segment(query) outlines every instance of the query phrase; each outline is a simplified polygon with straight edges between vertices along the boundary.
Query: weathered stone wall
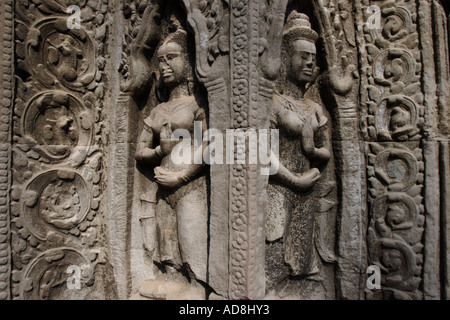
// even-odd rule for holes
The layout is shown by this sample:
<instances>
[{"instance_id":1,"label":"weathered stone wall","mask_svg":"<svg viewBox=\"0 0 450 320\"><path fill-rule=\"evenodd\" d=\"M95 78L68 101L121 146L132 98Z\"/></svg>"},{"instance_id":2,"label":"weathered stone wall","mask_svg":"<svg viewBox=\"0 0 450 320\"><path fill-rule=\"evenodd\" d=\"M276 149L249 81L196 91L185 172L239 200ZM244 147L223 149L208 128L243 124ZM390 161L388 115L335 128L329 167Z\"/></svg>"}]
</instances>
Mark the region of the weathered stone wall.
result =
<instances>
[{"instance_id":1,"label":"weathered stone wall","mask_svg":"<svg viewBox=\"0 0 450 320\"><path fill-rule=\"evenodd\" d=\"M285 0L4 0L0 5L1 64L0 115L0 299L447 299L450 281L448 272L449 214L449 31L444 1L418 0L313 0L309 1ZM227 149L229 140L214 144L216 152L196 163L193 159L208 146L201 140L186 164L175 163L172 157L176 143L168 140L175 129L184 129L193 136L191 144L195 146L198 122L202 124L200 136L209 128L209 137L226 137L229 130L240 130L249 136L231 150L223 164L206 162ZM280 163L277 173L269 176L260 173L269 166L259 157L255 164L248 161L259 149L252 144L251 134L278 129L280 150L268 164ZM381 271L380 288L375 290L367 284L369 266Z\"/></svg>"}]
</instances>

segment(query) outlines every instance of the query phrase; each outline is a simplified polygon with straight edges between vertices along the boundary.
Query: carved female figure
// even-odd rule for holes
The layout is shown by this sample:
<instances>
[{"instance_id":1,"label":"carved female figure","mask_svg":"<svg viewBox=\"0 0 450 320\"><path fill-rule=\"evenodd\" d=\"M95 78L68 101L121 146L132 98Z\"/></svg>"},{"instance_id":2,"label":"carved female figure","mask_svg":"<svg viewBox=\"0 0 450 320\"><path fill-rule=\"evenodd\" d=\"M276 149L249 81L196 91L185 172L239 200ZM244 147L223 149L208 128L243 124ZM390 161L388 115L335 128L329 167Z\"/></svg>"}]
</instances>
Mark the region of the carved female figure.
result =
<instances>
[{"instance_id":1,"label":"carved female figure","mask_svg":"<svg viewBox=\"0 0 450 320\"><path fill-rule=\"evenodd\" d=\"M289 274L295 276L308 276L318 273L314 243L314 212L315 203L313 187L321 177L321 170L325 167L331 156L328 143L327 120L322 107L318 104L303 97L308 85L312 81L316 63L316 48L315 43L318 38L317 33L311 29L309 18L305 15L294 11L289 16L283 32L286 78L283 84L283 93L276 92L273 99L272 120L272 127L280 130L279 161L279 169L278 174L272 177L268 190L269 199L266 220L266 235L269 242L268 250L279 252L277 262L270 261L268 268L281 268L284 272L279 272L275 277L285 277ZM278 282L278 280L268 278L270 282Z\"/></svg>"},{"instance_id":2,"label":"carved female figure","mask_svg":"<svg viewBox=\"0 0 450 320\"><path fill-rule=\"evenodd\" d=\"M168 97L167 101L159 104L152 110L148 118L144 119L144 128L137 147L136 159L140 165L154 168L155 188L148 191L142 198L146 204L144 222L144 234L146 231L145 222L151 226L155 221L156 243L144 240L146 246L153 254L154 261L167 269L173 268L188 273L190 277L206 283L207 241L207 222L206 179L202 172L203 164L195 164L193 151L190 164L174 162L171 154L174 148L180 141L172 139L172 132L178 129L188 130L193 135L195 122L202 123L202 128L206 128L205 112L199 106L194 96L190 94L187 84L192 76L192 72L187 53L187 36L185 31L179 29L170 35L157 51L159 61L160 83L166 90ZM196 146L195 150L202 153L202 149ZM147 234L143 237L152 236Z\"/></svg>"}]
</instances>

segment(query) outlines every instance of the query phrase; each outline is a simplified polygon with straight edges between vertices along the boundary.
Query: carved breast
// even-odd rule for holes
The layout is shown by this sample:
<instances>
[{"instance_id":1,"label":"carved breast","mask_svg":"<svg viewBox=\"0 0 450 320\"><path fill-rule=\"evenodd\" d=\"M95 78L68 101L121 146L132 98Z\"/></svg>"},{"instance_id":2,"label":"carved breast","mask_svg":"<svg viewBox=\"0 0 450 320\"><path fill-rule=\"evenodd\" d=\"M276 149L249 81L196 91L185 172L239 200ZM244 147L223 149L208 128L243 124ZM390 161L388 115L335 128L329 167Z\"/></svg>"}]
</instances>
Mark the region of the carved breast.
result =
<instances>
[{"instance_id":1,"label":"carved breast","mask_svg":"<svg viewBox=\"0 0 450 320\"><path fill-rule=\"evenodd\" d=\"M194 124L196 113L199 108L194 97L185 97L174 100L161 104L156 107L154 117L152 123L153 132L162 138L161 134L165 135L163 128L165 127L169 129L170 133L178 129L185 129L192 133L194 129Z\"/></svg>"},{"instance_id":2,"label":"carved breast","mask_svg":"<svg viewBox=\"0 0 450 320\"><path fill-rule=\"evenodd\" d=\"M307 99L295 100L290 97L277 94L274 99L273 108L273 117L275 121L275 125L286 138L290 138L297 139L302 136L303 129L305 125L309 125L315 131L324 124L326 123L326 118L320 113L320 107L313 102Z\"/></svg>"}]
</instances>

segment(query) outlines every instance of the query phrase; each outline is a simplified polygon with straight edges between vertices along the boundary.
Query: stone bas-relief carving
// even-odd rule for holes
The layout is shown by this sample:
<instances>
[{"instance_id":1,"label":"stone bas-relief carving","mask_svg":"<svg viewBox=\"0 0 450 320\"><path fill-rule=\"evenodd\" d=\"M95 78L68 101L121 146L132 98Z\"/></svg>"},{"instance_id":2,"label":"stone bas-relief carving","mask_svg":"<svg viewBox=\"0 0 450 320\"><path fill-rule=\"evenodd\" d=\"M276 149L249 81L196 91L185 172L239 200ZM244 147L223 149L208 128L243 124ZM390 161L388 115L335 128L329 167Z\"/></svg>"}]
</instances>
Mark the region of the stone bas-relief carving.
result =
<instances>
[{"instance_id":1,"label":"stone bas-relief carving","mask_svg":"<svg viewBox=\"0 0 450 320\"><path fill-rule=\"evenodd\" d=\"M50 91L36 96L35 98L31 100L25 111L22 123L22 127L25 141L32 146L33 150L47 158L56 161L60 161L68 157L77 158L91 142L92 130L92 125L89 113L81 101L69 94L62 91Z\"/></svg>"},{"instance_id":2,"label":"stone bas-relief carving","mask_svg":"<svg viewBox=\"0 0 450 320\"><path fill-rule=\"evenodd\" d=\"M447 299L449 292L448 229L449 213L448 92L449 80L448 15L441 1L341 0L5 0L0 5L0 48L2 52L0 102L0 299L421 299ZM278 130L278 150L269 158L278 170L269 176L260 174L268 163L249 163L251 153L255 151L250 138L242 145L232 145L229 163L207 165L204 155L213 132L223 134L238 129L244 132ZM381 289L368 285L367 266L379 268ZM173 156L184 145L191 147L180 164ZM217 154L229 147L224 139L222 151L215 142ZM74 288L71 281L79 279L80 289ZM190 138L174 137L178 131ZM80 11L66 11L71 4ZM79 27L69 20L79 18ZM245 155L246 162L237 163Z\"/></svg>"},{"instance_id":3,"label":"stone bas-relief carving","mask_svg":"<svg viewBox=\"0 0 450 320\"><path fill-rule=\"evenodd\" d=\"M87 57L93 57L93 43L83 29L68 29L68 24L67 19L49 18L51 19L44 19L37 23L31 31L26 46L27 62L34 64L28 69L33 73L35 77L40 79L43 84L50 87L56 86L60 83L74 90L90 83L95 78L95 65L93 59L90 62Z\"/></svg>"},{"instance_id":4,"label":"stone bas-relief carving","mask_svg":"<svg viewBox=\"0 0 450 320\"><path fill-rule=\"evenodd\" d=\"M104 101L104 89L107 79L104 73L104 63L106 23L100 16L106 13L107 1L80 1L76 3L82 13L81 28L75 29L69 28L67 9L68 1L14 1L14 62L16 66L11 134L12 138L10 200L10 207L11 273L10 299L102 299L110 294L101 289L108 276L107 253L104 243L104 223L100 200L102 193L102 119L101 114ZM68 281L70 276L81 286L74 291Z\"/></svg>"},{"instance_id":5,"label":"stone bas-relief carving","mask_svg":"<svg viewBox=\"0 0 450 320\"><path fill-rule=\"evenodd\" d=\"M193 153L181 165L173 161L172 153L181 141L175 141L172 137L174 131L184 129L193 136L196 124L206 129L206 118L204 110L199 107L194 96L189 95L189 83L193 75L191 71L187 54L187 36L184 30L179 29L169 36L156 52L159 63L160 84L167 90L168 100L157 105L144 121L144 128L137 147L136 159L140 165L154 170L154 185L144 193L141 199L143 207L141 221L143 225L145 245L155 262L163 266L165 274L160 274L163 279L169 277L173 269L186 273L191 280L207 283L207 228L208 215L206 185L206 177L202 170L204 166L195 159L196 155L203 157L203 145L195 146L195 138L191 140ZM158 279L146 283L140 293L151 298L169 298L190 286L186 283L183 288ZM200 291L196 298L204 297ZM200 284L198 290L202 288Z\"/></svg>"},{"instance_id":6,"label":"stone bas-relief carving","mask_svg":"<svg viewBox=\"0 0 450 320\"><path fill-rule=\"evenodd\" d=\"M380 6L381 28L372 30L364 29L364 41L368 53L364 65L369 66L370 70L363 78L367 83L367 120L369 139L368 163L369 227L367 236L369 257L369 263L376 265L382 270L381 290L376 292L367 291L367 297L373 299L421 299L427 290L418 290L421 285L425 288L434 284L426 276L428 271L424 269L427 254L424 245L431 242L424 231L424 225L430 226L433 219L431 209L424 209L422 196L426 197L423 175L424 171L438 170L437 167L425 169L423 144L418 143L424 135L428 135L426 113L425 109L431 107L426 98L433 90L421 88L420 79L429 61L425 52L420 52L419 39L427 34L418 16L427 11L423 3L418 6L407 1L395 2L387 1ZM425 211L429 216L427 224L424 218ZM431 135L440 135L438 131ZM434 10L438 9L434 3Z\"/></svg>"},{"instance_id":7,"label":"stone bas-relief carving","mask_svg":"<svg viewBox=\"0 0 450 320\"><path fill-rule=\"evenodd\" d=\"M421 293L417 290L420 283L420 271L422 264L421 252L424 246L419 242L423 232L424 219L420 193L423 173L423 163L421 159L420 149L410 150L401 145L395 144L383 147L377 144L371 144L370 148L374 153L369 161L371 165L369 171L371 175L371 196L373 200L371 208L371 221L369 228L368 240L371 251L371 261L381 269L385 275L382 279L383 288L381 294L398 299L420 299Z\"/></svg>"},{"instance_id":8,"label":"stone bas-relief carving","mask_svg":"<svg viewBox=\"0 0 450 320\"><path fill-rule=\"evenodd\" d=\"M316 249L316 228L320 228L320 221L315 222L320 212L327 211L334 206L333 199L326 199L334 185L334 181L321 178L320 172L325 169L331 158L331 144L328 127L328 121L323 107L304 97L306 87L312 82L316 67L316 42L319 36L311 27L308 16L294 11L289 16L283 32L284 42L283 53L288 56L284 59L287 81L282 88L283 94L276 92L273 99L272 112L272 126L280 130L280 167L278 173L273 176L268 191L268 207L266 215L266 230L268 245L266 256L268 273L275 273L268 276L270 283L269 290L276 290L280 296L300 297L302 294L298 288L293 289L289 283L291 277L304 277L320 281L319 258ZM320 196L318 188L325 186L329 190ZM333 253L329 253L327 258L332 260ZM321 180L315 191L314 186Z\"/></svg>"}]
</instances>

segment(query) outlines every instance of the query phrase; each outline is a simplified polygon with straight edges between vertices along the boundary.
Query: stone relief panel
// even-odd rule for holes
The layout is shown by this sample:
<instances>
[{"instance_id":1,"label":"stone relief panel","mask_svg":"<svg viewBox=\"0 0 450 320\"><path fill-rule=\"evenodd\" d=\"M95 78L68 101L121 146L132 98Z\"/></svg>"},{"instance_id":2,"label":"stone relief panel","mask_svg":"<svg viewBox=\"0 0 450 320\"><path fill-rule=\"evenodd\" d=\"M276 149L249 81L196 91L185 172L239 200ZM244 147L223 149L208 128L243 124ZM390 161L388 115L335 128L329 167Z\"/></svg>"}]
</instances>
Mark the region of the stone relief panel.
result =
<instances>
[{"instance_id":1,"label":"stone relief panel","mask_svg":"<svg viewBox=\"0 0 450 320\"><path fill-rule=\"evenodd\" d=\"M81 12L81 22L79 27L71 27L67 10L72 1L17 1L15 5L16 94L13 117L12 179L11 194L12 299L69 299L100 298L106 295L101 289L103 279L98 270L105 270L106 251L102 242L103 218L99 211L102 186L102 132L101 111L103 106L105 75L104 41L106 34L104 16L107 12L108 1L79 1L75 4ZM72 271L79 277L80 287L74 289L67 283Z\"/></svg>"},{"instance_id":2,"label":"stone relief panel","mask_svg":"<svg viewBox=\"0 0 450 320\"><path fill-rule=\"evenodd\" d=\"M11 114L12 106L14 70L13 53L13 25L14 21L13 16L14 11L12 1L3 1L0 5L0 15L1 21L0 26L2 58L2 63L0 66L1 80L0 99L1 103L0 107L1 113L0 150L0 235L0 300L6 300L11 298L11 286L10 282L11 272L10 226L10 216L9 197L11 173L11 162L10 158L11 150Z\"/></svg>"},{"instance_id":3,"label":"stone relief panel","mask_svg":"<svg viewBox=\"0 0 450 320\"><path fill-rule=\"evenodd\" d=\"M322 261L332 265L336 260L333 246L328 247L326 243L328 237L335 232L336 215L333 209L336 205L335 180L333 172L332 147L330 136L329 116L324 107L304 95L318 73L316 43L320 35L312 29L309 17L294 10L288 16L283 30L282 67L280 83L274 95L272 105L272 126L280 131L280 167L278 173L271 177L268 192L268 207L266 215L266 235L267 239L266 254L266 272L269 283L267 290L276 292L280 298L304 298L322 294L325 298L325 292L318 293L307 287L320 287L322 281L329 282L325 286L333 286L334 278L325 279Z\"/></svg>"},{"instance_id":4,"label":"stone relief panel","mask_svg":"<svg viewBox=\"0 0 450 320\"><path fill-rule=\"evenodd\" d=\"M147 249L154 254L154 260L162 264L169 264L169 268L184 269L192 278L206 283L207 239L207 226L208 214L206 192L206 180L201 163L193 161L198 151L202 157L203 151L201 144L195 152L195 139L191 144L193 151L185 165L174 163L171 156L180 142L170 140L174 130L185 130L194 135L195 126L200 124L206 131L206 118L204 110L200 108L194 96L189 95L188 80L189 74L184 66L190 62L183 51L187 44L187 33L182 30L177 30L167 38L157 51L161 81L168 93L168 100L156 106L144 121L144 129L138 142L136 159L142 167L153 169L157 190L151 189L142 196L142 203L147 211L145 216L141 218L146 232L152 232L156 230L156 244L154 249L150 243L146 244Z\"/></svg>"},{"instance_id":5,"label":"stone relief panel","mask_svg":"<svg viewBox=\"0 0 450 320\"><path fill-rule=\"evenodd\" d=\"M430 230L425 231L426 226L433 225L432 209L426 211L425 206L429 195L426 190L433 192L429 185L424 189L424 173L438 168L425 167L424 162L433 163L425 158L427 142L434 134L427 129L437 120L427 116L434 107L429 98L433 93L429 85L430 79L425 76L430 60L419 44L430 35L424 26L424 19L429 16L429 7L423 3L417 3L410 1L362 1L361 12L370 21L370 5L377 5L377 26L366 24L361 30L359 41L362 54L362 75L364 86L361 94L364 112L366 112L366 124L369 143L367 144L368 162L369 227L368 234L369 263L378 266L381 270L381 290L366 290L368 299L422 299L428 283L424 279L429 271L424 267L425 243L434 242L429 238Z\"/></svg>"},{"instance_id":6,"label":"stone relief panel","mask_svg":"<svg viewBox=\"0 0 450 320\"><path fill-rule=\"evenodd\" d=\"M218 130L241 129L245 132L251 129L270 129L271 118L282 117L274 128L284 130L287 140L302 156L294 182L285 175L291 174L284 166L280 180L297 191L278 208L266 207L266 202L276 203L266 196L267 177L259 176L259 165L235 164L226 168L211 166L211 196L209 260L203 259L202 263L208 262L210 279L208 290L213 292L210 297L235 299L265 297L266 276L274 282L272 290L279 291L291 275L288 270L284 279L272 279L279 270L274 265L292 261L291 267L296 275L319 273L317 260L320 255L328 264L327 285L333 287L332 265L335 260L333 248L336 213L334 165L327 166L332 154L327 112L317 103L302 98L305 88L317 73L315 62L305 61L309 69L305 71L306 79L293 79L286 103L280 103L274 90L279 68L282 66L281 47L283 27L286 19L287 1L276 3L268 1L250 2L204 1L199 3L184 3L190 28L183 27L184 15L157 2L144 6L137 2L124 6L124 15L130 19L125 44L121 68L124 92L133 94L135 106L150 114L141 118L143 123L141 137L137 142L136 155L140 176L140 219L145 247L158 265L163 264L161 258L161 243L170 244L176 249L185 239L179 234L182 230L179 204L164 198L161 190L185 188L193 177L179 180L176 173L178 169L171 165L173 173L170 181L163 177L166 173L158 165L166 166L169 147L164 144L173 131L171 122L191 121L197 118L181 113L171 113L172 108L179 109L176 101L171 100L172 94L185 104L190 104L189 92L174 85L166 97L159 91L175 67L166 55L171 39L178 38L176 30L192 31L196 46L191 59L197 80L205 84L209 105L205 110L210 127ZM319 36L311 27L308 16L303 14L288 22L288 28L301 30L298 40L288 36L291 42L306 38L296 54L308 54L315 59L315 43ZM151 298L170 296L170 287L164 279L172 277L165 266L162 273L156 272L155 280L148 281L140 290L141 295ZM174 211L172 217L173 233L165 242L158 238L164 235L162 229L162 205L169 208L168 201ZM273 106L286 104L293 115L297 114L300 130L295 141L286 121L292 117ZM286 256L273 256L274 249L265 245L267 232L269 241L286 242ZM310 205L300 205L298 214L278 214L285 204L289 208L301 203L303 194L310 200ZM251 150L246 146L234 149L234 160L248 156ZM230 59L231 77L228 84L222 76L226 66L223 58ZM177 268L181 261L186 262L182 256L177 259L166 253L166 259ZM271 235L273 224L279 224L283 230L279 236ZM220 203L224 198L223 194L214 195L219 190L230 190L228 201ZM320 170L325 175L313 194L310 190L320 177ZM290 222L299 215L309 217L304 221ZM167 129L157 124L167 117ZM282 78L280 82L283 86L289 87L289 82ZM292 286L284 296L289 296L296 289ZM278 45L278 49L271 49L271 41ZM153 287L161 288L161 282L166 283L158 293ZM299 103L289 103L290 99L300 99ZM286 161L291 165L289 159L273 159L280 162ZM178 58L181 54L175 50L172 55ZM231 27L229 39L225 31ZM298 240L296 233L305 234ZM225 252L221 251L223 247L230 247ZM286 54L293 53L286 47ZM259 231L268 228L264 234ZM328 235L325 224L330 231Z\"/></svg>"},{"instance_id":7,"label":"stone relief panel","mask_svg":"<svg viewBox=\"0 0 450 320\"><path fill-rule=\"evenodd\" d=\"M179 297L206 299L204 287L207 281L208 231L207 169L203 161L203 134L207 129L207 106L205 102L205 90L200 85L192 34L188 33L186 22L182 10L169 4L159 3L150 4L145 8L137 3L124 7L124 14L130 17L130 27L131 51L126 51L121 69L124 92L134 94L135 107L142 108L143 114L148 113L140 119L140 131L135 153L140 182L137 188L140 205L138 209L143 244L153 264L151 268L155 278L140 284L140 295L154 299L173 299ZM179 141L172 141L173 134L181 130L193 137L188 146L192 152L181 164L174 161L172 155L183 143ZM134 20L139 12L143 15L138 32L133 29ZM207 50L209 62L213 60L211 50ZM140 105L142 100L148 100L144 105ZM143 50L149 54L143 56Z\"/></svg>"},{"instance_id":8,"label":"stone relief panel","mask_svg":"<svg viewBox=\"0 0 450 320\"><path fill-rule=\"evenodd\" d=\"M423 261L423 249L422 238L425 219L422 193L423 173L424 167L420 148L410 149L400 144L383 144L371 143L369 147L371 151L368 161L368 171L370 204L370 221L368 233L368 242L371 262L379 267L382 273L381 283L382 289L376 293L369 291L368 298L399 299L422 299L419 288Z\"/></svg>"},{"instance_id":9,"label":"stone relief panel","mask_svg":"<svg viewBox=\"0 0 450 320\"><path fill-rule=\"evenodd\" d=\"M371 28L366 27L366 39L367 60L371 67L368 76L367 90L370 101L368 105L368 131L371 139L381 141L407 141L420 139L420 129L423 125L424 108L423 103L424 96L420 89L421 59L419 47L417 26L414 21L417 17L410 13L415 11L402 6L398 3L385 2L380 8L381 20L381 29Z\"/></svg>"},{"instance_id":10,"label":"stone relief panel","mask_svg":"<svg viewBox=\"0 0 450 320\"><path fill-rule=\"evenodd\" d=\"M0 66L2 85L0 92L0 299L208 299L212 300L309 299L434 299L446 297L448 290L448 182L448 89L449 70L447 17L440 1L416 0L310 0L5 0L0 6L3 62ZM368 266L379 268L381 288L371 289L366 282ZM270 139L268 153L261 155L261 134L272 138L276 131L276 141ZM70 5L80 20L71 20Z\"/></svg>"}]
</instances>

